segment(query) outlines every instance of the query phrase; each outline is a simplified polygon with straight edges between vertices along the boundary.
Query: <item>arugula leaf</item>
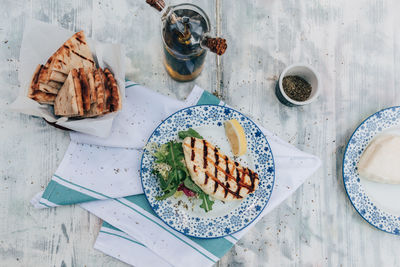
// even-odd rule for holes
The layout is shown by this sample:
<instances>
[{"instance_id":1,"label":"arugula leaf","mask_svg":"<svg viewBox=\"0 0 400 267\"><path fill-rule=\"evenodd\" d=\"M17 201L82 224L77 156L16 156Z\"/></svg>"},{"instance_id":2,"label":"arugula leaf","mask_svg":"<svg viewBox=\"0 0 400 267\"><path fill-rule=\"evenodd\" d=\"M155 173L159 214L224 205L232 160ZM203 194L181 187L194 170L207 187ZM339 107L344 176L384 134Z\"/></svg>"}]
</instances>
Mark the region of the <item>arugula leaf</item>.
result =
<instances>
[{"instance_id":1,"label":"arugula leaf","mask_svg":"<svg viewBox=\"0 0 400 267\"><path fill-rule=\"evenodd\" d=\"M178 135L180 139L185 139L187 137L193 137L201 139L203 139L203 138L198 132L191 128L190 128L186 131L182 131L178 132Z\"/></svg>"},{"instance_id":2,"label":"arugula leaf","mask_svg":"<svg viewBox=\"0 0 400 267\"><path fill-rule=\"evenodd\" d=\"M195 184L190 177L187 177L184 181L184 183L185 187L196 193L200 194L203 193L203 192L200 187Z\"/></svg>"},{"instance_id":3,"label":"arugula leaf","mask_svg":"<svg viewBox=\"0 0 400 267\"><path fill-rule=\"evenodd\" d=\"M168 153L165 159L166 163L171 166L172 170L186 168L183 162L184 158L183 148L182 147L182 143L180 143L171 141L167 143L167 145Z\"/></svg>"},{"instance_id":4,"label":"arugula leaf","mask_svg":"<svg viewBox=\"0 0 400 267\"><path fill-rule=\"evenodd\" d=\"M208 195L203 192L199 195L199 196L202 201L202 204L199 206L202 208L207 212L211 210L212 210L212 206L214 203L214 201L210 200Z\"/></svg>"},{"instance_id":5,"label":"arugula leaf","mask_svg":"<svg viewBox=\"0 0 400 267\"><path fill-rule=\"evenodd\" d=\"M177 190L177 186L176 188L172 188L171 190L166 193L163 194L165 195L159 196L154 197L157 199L155 200L163 200L168 198L173 195L174 195Z\"/></svg>"}]
</instances>

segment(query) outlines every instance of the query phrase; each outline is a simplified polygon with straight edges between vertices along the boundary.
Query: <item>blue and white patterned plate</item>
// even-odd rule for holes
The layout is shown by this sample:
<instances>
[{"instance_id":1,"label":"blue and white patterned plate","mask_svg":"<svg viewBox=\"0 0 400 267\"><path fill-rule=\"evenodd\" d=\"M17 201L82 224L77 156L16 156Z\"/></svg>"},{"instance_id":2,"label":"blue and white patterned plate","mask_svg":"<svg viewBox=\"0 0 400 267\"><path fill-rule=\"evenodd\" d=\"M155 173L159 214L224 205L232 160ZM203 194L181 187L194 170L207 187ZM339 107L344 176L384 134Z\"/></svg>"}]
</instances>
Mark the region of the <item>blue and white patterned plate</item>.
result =
<instances>
[{"instance_id":1,"label":"blue and white patterned plate","mask_svg":"<svg viewBox=\"0 0 400 267\"><path fill-rule=\"evenodd\" d=\"M398 203L398 198L396 203L388 203L383 193L379 195L373 191L384 189L387 193L395 187L399 189L399 185L386 185L367 181L360 177L357 170L357 165L363 152L373 138L377 135L400 127L400 107L391 107L380 111L372 115L362 122L354 132L348 143L344 154L343 163L343 177L344 185L351 203L360 215L373 226L386 232L398 235L400 234L400 214L389 208L392 205ZM393 202L390 198L389 202Z\"/></svg>"},{"instance_id":2,"label":"blue and white patterned plate","mask_svg":"<svg viewBox=\"0 0 400 267\"><path fill-rule=\"evenodd\" d=\"M160 201L154 197L162 195L158 179L151 172L154 160L149 148L151 145L146 146L143 153L141 168L141 175L143 190L147 199L155 213L168 225L177 231L189 236L201 238L217 238L232 234L246 227L259 216L267 204L271 195L274 183L275 173L273 156L267 139L254 122L239 112L227 107L215 105L199 105L180 110L163 121L154 131L149 139L147 144L162 144L178 138L178 132L190 128L197 130L206 139L215 145L219 146L222 152L231 156L222 138L224 134L224 124L225 120L237 119L244 128L247 140L248 150L245 156L237 159L241 163L251 168L259 174L260 183L256 191L243 200L224 203L216 199L213 206L213 210L207 213L198 207L201 202L191 201L185 196L177 198L173 197ZM211 136L206 133L213 133ZM214 136L222 136L217 138Z\"/></svg>"}]
</instances>

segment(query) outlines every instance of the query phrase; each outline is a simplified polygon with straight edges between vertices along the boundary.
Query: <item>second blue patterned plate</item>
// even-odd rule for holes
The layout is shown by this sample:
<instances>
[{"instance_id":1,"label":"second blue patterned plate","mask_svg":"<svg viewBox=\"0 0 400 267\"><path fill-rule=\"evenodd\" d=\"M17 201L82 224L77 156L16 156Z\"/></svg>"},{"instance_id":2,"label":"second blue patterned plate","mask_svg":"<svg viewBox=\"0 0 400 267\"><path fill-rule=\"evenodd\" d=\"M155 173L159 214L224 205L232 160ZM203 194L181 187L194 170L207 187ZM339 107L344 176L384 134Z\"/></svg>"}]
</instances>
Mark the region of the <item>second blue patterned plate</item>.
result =
<instances>
[{"instance_id":1,"label":"second blue patterned plate","mask_svg":"<svg viewBox=\"0 0 400 267\"><path fill-rule=\"evenodd\" d=\"M369 181L360 176L357 169L357 165L365 149L376 136L387 133L400 134L400 107L392 107L380 111L372 115L362 122L354 132L349 141L344 154L343 163L343 179L345 188L349 198L354 207L363 218L373 226L383 231L394 234L400 235L400 208L398 204L400 200L400 185L384 184Z\"/></svg>"}]
</instances>

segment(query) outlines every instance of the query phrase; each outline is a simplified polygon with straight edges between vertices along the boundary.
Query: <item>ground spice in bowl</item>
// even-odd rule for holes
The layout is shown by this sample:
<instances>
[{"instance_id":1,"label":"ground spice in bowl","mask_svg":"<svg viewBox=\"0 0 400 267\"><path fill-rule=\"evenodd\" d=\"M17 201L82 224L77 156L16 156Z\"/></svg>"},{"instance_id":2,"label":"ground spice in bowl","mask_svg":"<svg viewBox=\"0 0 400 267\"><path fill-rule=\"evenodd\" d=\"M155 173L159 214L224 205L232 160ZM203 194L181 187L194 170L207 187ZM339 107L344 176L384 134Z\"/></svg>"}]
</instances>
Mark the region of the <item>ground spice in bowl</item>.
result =
<instances>
[{"instance_id":1,"label":"ground spice in bowl","mask_svg":"<svg viewBox=\"0 0 400 267\"><path fill-rule=\"evenodd\" d=\"M305 101L310 97L312 90L312 88L310 84L304 79L298 76L287 76L283 78L282 83L283 89L287 96L296 101Z\"/></svg>"}]
</instances>

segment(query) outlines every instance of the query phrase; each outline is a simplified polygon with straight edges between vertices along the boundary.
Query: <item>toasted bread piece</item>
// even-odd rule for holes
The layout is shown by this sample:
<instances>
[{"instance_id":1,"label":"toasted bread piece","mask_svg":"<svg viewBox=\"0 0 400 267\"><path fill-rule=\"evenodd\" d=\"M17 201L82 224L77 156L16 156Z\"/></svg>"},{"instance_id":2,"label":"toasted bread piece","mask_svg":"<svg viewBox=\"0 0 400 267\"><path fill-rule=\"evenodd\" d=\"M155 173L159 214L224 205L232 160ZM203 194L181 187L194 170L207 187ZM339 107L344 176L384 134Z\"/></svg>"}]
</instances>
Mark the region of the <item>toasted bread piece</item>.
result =
<instances>
[{"instance_id":1,"label":"toasted bread piece","mask_svg":"<svg viewBox=\"0 0 400 267\"><path fill-rule=\"evenodd\" d=\"M48 84L40 83L38 85L38 89L43 92L57 95L58 92L62 85L58 83L54 84L52 84L56 82L49 82Z\"/></svg>"},{"instance_id":2,"label":"toasted bread piece","mask_svg":"<svg viewBox=\"0 0 400 267\"><path fill-rule=\"evenodd\" d=\"M35 68L34 75L33 73L29 88L29 92L33 92L38 89L38 80L41 72L44 67L44 66L40 64Z\"/></svg>"},{"instance_id":3,"label":"toasted bread piece","mask_svg":"<svg viewBox=\"0 0 400 267\"><path fill-rule=\"evenodd\" d=\"M120 94L120 93L117 82L116 82L114 77L110 70L107 67L104 71L105 74L107 78L107 82L108 86L111 90L111 97L110 104L111 102L110 110L113 111L117 111L121 109L122 107L122 100Z\"/></svg>"},{"instance_id":4,"label":"toasted bread piece","mask_svg":"<svg viewBox=\"0 0 400 267\"><path fill-rule=\"evenodd\" d=\"M85 113L85 117L94 117L103 114L104 110L104 83L102 79L102 69L98 69L94 71L94 84L95 90L96 102L92 103L89 111Z\"/></svg>"},{"instance_id":5,"label":"toasted bread piece","mask_svg":"<svg viewBox=\"0 0 400 267\"><path fill-rule=\"evenodd\" d=\"M75 88L75 92L77 100L79 115L79 116L83 116L84 114L83 102L82 93L78 71L77 69L72 69L71 71Z\"/></svg>"},{"instance_id":6,"label":"toasted bread piece","mask_svg":"<svg viewBox=\"0 0 400 267\"><path fill-rule=\"evenodd\" d=\"M87 73L87 78L89 83L90 93L90 102L91 104L96 103L97 99L96 90L95 88L94 73L93 69L88 69Z\"/></svg>"},{"instance_id":7,"label":"toasted bread piece","mask_svg":"<svg viewBox=\"0 0 400 267\"><path fill-rule=\"evenodd\" d=\"M30 98L41 104L46 104L53 105L56 98L56 95L52 94L43 93L42 91L35 91L29 94L29 98Z\"/></svg>"},{"instance_id":8,"label":"toasted bread piece","mask_svg":"<svg viewBox=\"0 0 400 267\"><path fill-rule=\"evenodd\" d=\"M111 89L109 85L108 84L107 78L105 74L101 68L99 68L100 70L102 80L104 87L104 108L103 113L108 113L110 112L111 102Z\"/></svg>"},{"instance_id":9,"label":"toasted bread piece","mask_svg":"<svg viewBox=\"0 0 400 267\"><path fill-rule=\"evenodd\" d=\"M90 110L86 112L85 113L84 117L93 117L98 116L104 114L104 91L105 85L103 79L103 74L101 68L100 68L94 71L94 89L96 98L96 102L92 103L91 106ZM90 83L89 81L89 85L91 86Z\"/></svg>"},{"instance_id":10,"label":"toasted bread piece","mask_svg":"<svg viewBox=\"0 0 400 267\"><path fill-rule=\"evenodd\" d=\"M76 33L69 39L53 54L51 62L49 65L49 69L52 71L57 71L66 74L73 68L94 68L95 64L92 54L88 45L83 31L81 31Z\"/></svg>"},{"instance_id":11,"label":"toasted bread piece","mask_svg":"<svg viewBox=\"0 0 400 267\"><path fill-rule=\"evenodd\" d=\"M44 93L57 94L58 91L60 87L58 83L56 84L42 83L41 80L43 77L48 75L48 70L45 66L41 65L40 65L36 67L33 77L31 81L30 87L33 87L36 91L38 90L44 92Z\"/></svg>"},{"instance_id":12,"label":"toasted bread piece","mask_svg":"<svg viewBox=\"0 0 400 267\"><path fill-rule=\"evenodd\" d=\"M76 33L61 46L47 61L45 65L46 71L39 78L39 83L47 84L52 81L63 83L70 71L74 68L95 68L95 63L92 54L88 45L83 31Z\"/></svg>"},{"instance_id":13,"label":"toasted bread piece","mask_svg":"<svg viewBox=\"0 0 400 267\"><path fill-rule=\"evenodd\" d=\"M79 116L79 110L76 92L75 88L75 84L73 76L72 71L71 71L62 87L59 92L55 100L54 109L55 115L67 117L74 117Z\"/></svg>"},{"instance_id":14,"label":"toasted bread piece","mask_svg":"<svg viewBox=\"0 0 400 267\"><path fill-rule=\"evenodd\" d=\"M55 100L56 96L56 95L43 92L39 90L38 83L39 76L44 67L43 65L38 65L36 68L31 81L28 91L28 97L36 101L41 104L53 104Z\"/></svg>"},{"instance_id":15,"label":"toasted bread piece","mask_svg":"<svg viewBox=\"0 0 400 267\"><path fill-rule=\"evenodd\" d=\"M89 111L91 102L90 97L90 89L88 81L84 68L79 68L79 77L82 93L82 99L84 111Z\"/></svg>"},{"instance_id":16,"label":"toasted bread piece","mask_svg":"<svg viewBox=\"0 0 400 267\"><path fill-rule=\"evenodd\" d=\"M50 74L49 81L50 79L49 83L53 82L52 81L60 83L64 83L65 79L66 81L67 76L66 74L56 71L53 70Z\"/></svg>"},{"instance_id":17,"label":"toasted bread piece","mask_svg":"<svg viewBox=\"0 0 400 267\"><path fill-rule=\"evenodd\" d=\"M101 68L100 68L95 71L95 83L97 102L97 113L98 111L100 115L101 114L104 112L105 108L105 104L104 99L105 99L104 94L105 96L105 91L103 77L103 73Z\"/></svg>"}]
</instances>

